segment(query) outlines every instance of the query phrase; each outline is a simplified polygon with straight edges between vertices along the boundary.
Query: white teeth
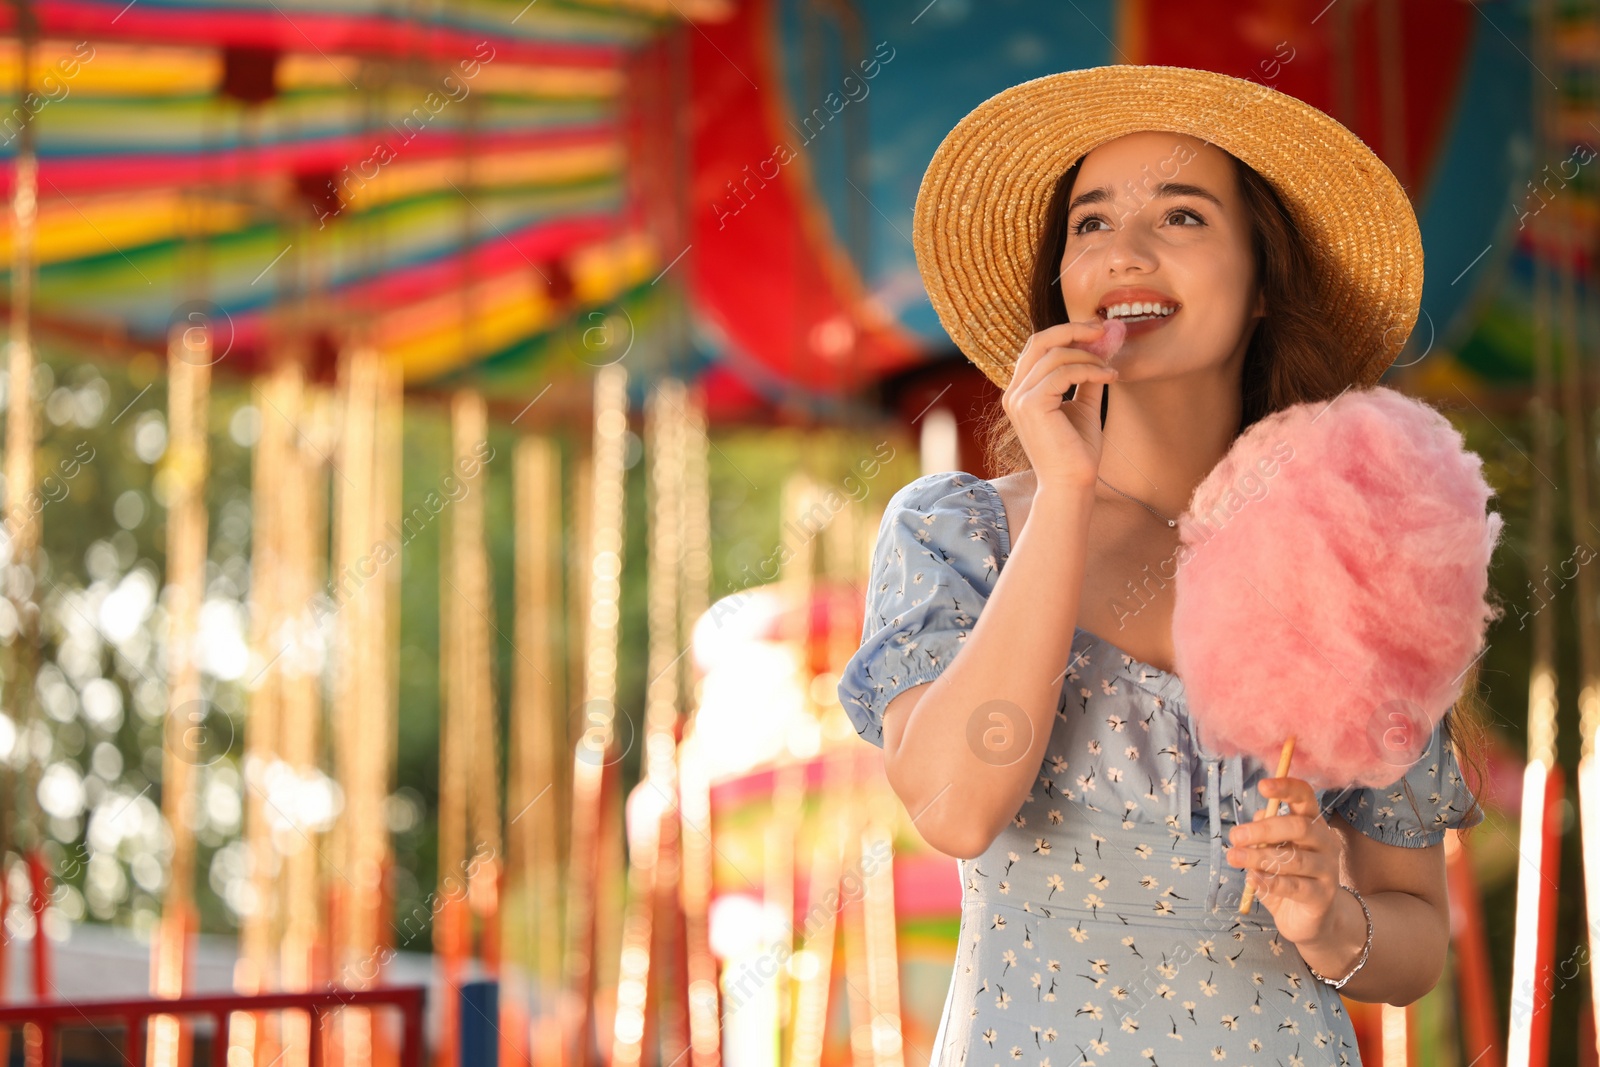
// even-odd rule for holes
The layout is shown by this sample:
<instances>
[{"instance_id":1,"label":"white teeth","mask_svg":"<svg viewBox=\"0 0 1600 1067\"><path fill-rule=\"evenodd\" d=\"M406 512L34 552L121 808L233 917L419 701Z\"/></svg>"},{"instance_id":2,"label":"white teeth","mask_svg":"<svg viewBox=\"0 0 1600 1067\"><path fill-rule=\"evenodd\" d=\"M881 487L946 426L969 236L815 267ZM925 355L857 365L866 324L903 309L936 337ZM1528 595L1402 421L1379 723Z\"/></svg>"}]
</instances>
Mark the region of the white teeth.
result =
<instances>
[{"instance_id":1,"label":"white teeth","mask_svg":"<svg viewBox=\"0 0 1600 1067\"><path fill-rule=\"evenodd\" d=\"M1126 302L1104 308L1104 315L1108 318L1129 318L1145 316L1165 317L1176 311L1176 306L1163 305L1157 302Z\"/></svg>"}]
</instances>

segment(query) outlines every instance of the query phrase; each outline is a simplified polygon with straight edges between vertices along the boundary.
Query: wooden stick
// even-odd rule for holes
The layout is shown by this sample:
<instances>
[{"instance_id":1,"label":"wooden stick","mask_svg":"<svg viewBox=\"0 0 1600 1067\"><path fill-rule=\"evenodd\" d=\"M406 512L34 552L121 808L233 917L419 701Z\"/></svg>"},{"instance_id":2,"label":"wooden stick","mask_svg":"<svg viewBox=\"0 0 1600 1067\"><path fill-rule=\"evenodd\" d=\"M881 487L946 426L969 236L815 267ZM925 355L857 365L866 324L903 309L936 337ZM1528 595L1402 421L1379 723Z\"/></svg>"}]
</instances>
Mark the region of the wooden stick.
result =
<instances>
[{"instance_id":1,"label":"wooden stick","mask_svg":"<svg viewBox=\"0 0 1600 1067\"><path fill-rule=\"evenodd\" d=\"M1287 776L1295 743L1295 735L1290 734L1286 740L1281 752L1275 777L1280 778ZM1254 898L1254 887L1246 883L1239 908L1239 914L1246 914L1250 911ZM1275 798L1270 804L1257 812L1251 821L1259 821L1275 812L1282 800Z\"/></svg>"}]
</instances>

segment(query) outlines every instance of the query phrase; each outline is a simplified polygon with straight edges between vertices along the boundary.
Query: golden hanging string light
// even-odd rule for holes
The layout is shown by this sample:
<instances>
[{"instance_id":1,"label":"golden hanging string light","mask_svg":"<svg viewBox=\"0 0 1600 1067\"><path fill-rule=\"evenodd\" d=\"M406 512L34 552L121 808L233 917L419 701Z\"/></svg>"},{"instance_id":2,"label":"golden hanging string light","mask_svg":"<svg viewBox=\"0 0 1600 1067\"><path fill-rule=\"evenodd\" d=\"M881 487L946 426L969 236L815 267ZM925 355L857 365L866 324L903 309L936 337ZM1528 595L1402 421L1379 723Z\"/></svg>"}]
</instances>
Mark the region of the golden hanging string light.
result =
<instances>
[{"instance_id":1,"label":"golden hanging string light","mask_svg":"<svg viewBox=\"0 0 1600 1067\"><path fill-rule=\"evenodd\" d=\"M775 769L771 819L767 822L764 846L764 901L782 921L781 937L787 954L794 951L794 888L796 873L796 850L804 817L806 766L796 748L803 745L798 724L793 724ZM807 680L810 605L814 592L815 544L808 536L786 547L778 586L787 606L782 638L796 659L795 681L803 685ZM785 483L781 506L783 530L804 529L818 497L815 486L809 475L802 471L793 473ZM788 967L779 967L773 979L778 1008L776 1041L784 1044L791 1027L793 998Z\"/></svg>"},{"instance_id":2,"label":"golden hanging string light","mask_svg":"<svg viewBox=\"0 0 1600 1067\"><path fill-rule=\"evenodd\" d=\"M663 1051L666 1062L681 1061L690 1048L690 1038L687 970L685 952L684 917L681 904L682 863L682 826L677 797L661 821L653 906L655 913L652 958L658 962L652 969L651 985L657 1006L654 1015L657 1027L655 1044ZM678 742L673 745L675 759Z\"/></svg>"},{"instance_id":3,"label":"golden hanging string light","mask_svg":"<svg viewBox=\"0 0 1600 1067\"><path fill-rule=\"evenodd\" d=\"M687 642L695 624L709 608L712 573L710 531L709 442L703 389L697 385L686 390L683 397L682 426L683 481L681 577L681 628ZM680 678L686 682L693 677L693 660L683 661ZM687 694L692 700L696 695L690 687Z\"/></svg>"},{"instance_id":4,"label":"golden hanging string light","mask_svg":"<svg viewBox=\"0 0 1600 1067\"><path fill-rule=\"evenodd\" d=\"M441 534L439 575L440 629L439 675L440 679L440 778L437 823L438 908L433 909L432 937L434 952L440 963L443 986L440 1010L440 1041L434 1061L440 1067L454 1067L456 1054L457 998L455 986L464 967L470 933L459 873L463 866L467 818L467 750L460 694L461 682L456 673L461 638L456 618L460 607L453 592L451 574L454 556L452 524L447 523Z\"/></svg>"},{"instance_id":5,"label":"golden hanging string light","mask_svg":"<svg viewBox=\"0 0 1600 1067\"><path fill-rule=\"evenodd\" d=\"M874 1009L869 959L870 949L862 898L846 901L841 910L844 924L843 947L845 958L844 980L848 1006L849 1036L853 1067L876 1067ZM859 807L852 805L843 818L845 834L842 861L846 868L859 868L862 861ZM852 790L855 805L865 799L859 790Z\"/></svg>"},{"instance_id":6,"label":"golden hanging string light","mask_svg":"<svg viewBox=\"0 0 1600 1067\"><path fill-rule=\"evenodd\" d=\"M308 383L297 359L287 398L290 407L264 417L282 416L294 424L283 496L284 592L288 607L276 644L283 696L280 742L282 759L266 785L276 847L286 856L282 884L284 921L280 955L281 987L286 991L308 991L320 981L316 966L324 932L322 845L326 823L308 818L315 810L314 798L326 788L320 761L324 745L320 621L314 606L326 580L329 474L325 457L330 453L335 406L326 389ZM301 1013L285 1013L281 1020L286 1067L308 1063L312 1037L308 1019Z\"/></svg>"},{"instance_id":7,"label":"golden hanging string light","mask_svg":"<svg viewBox=\"0 0 1600 1067\"><path fill-rule=\"evenodd\" d=\"M823 901L829 891L838 892L845 847L858 830L851 802L859 763L855 732L837 699L837 665L845 663L856 648L858 635L848 612L837 610L838 598L829 596L827 670L811 680L811 700L821 719L825 758L818 818L819 829L814 850L813 901ZM832 993L833 957L838 928L838 909L831 906L819 912L815 903L807 910L807 926L818 924L813 936L808 938L791 1063L796 1067L818 1067L826 1030L826 1011ZM824 551L830 594L835 583L851 582L870 560L871 546L859 508L845 507L832 517L825 530Z\"/></svg>"},{"instance_id":8,"label":"golden hanging string light","mask_svg":"<svg viewBox=\"0 0 1600 1067\"><path fill-rule=\"evenodd\" d=\"M559 602L561 546L560 454L555 440L529 433L518 441L514 462L516 533L515 564L515 638L517 653L512 665L511 756L508 766L506 916L519 920L503 924L502 1026L504 1058L508 1063L546 1063L553 1050L545 1047L541 1029L527 1023L522 1013L533 989L542 991L558 981L560 964L559 835L555 783L566 742L564 706L554 682L557 672L552 616Z\"/></svg>"},{"instance_id":9,"label":"golden hanging string light","mask_svg":"<svg viewBox=\"0 0 1600 1067\"><path fill-rule=\"evenodd\" d=\"M574 779L571 760L567 758L583 735L586 725L583 701L587 656L585 647L593 582L592 569L593 535L592 510L594 458L591 448L586 448L573 459L567 512L572 522L572 542L568 555L570 566L567 573L567 660L564 681L567 741L561 765L560 789L557 796L562 824L562 851L564 857L570 854L573 813ZM563 971L565 966L565 950L563 946Z\"/></svg>"},{"instance_id":10,"label":"golden hanging string light","mask_svg":"<svg viewBox=\"0 0 1600 1067\"><path fill-rule=\"evenodd\" d=\"M854 798L847 826L855 856L848 860L862 869L860 902L851 910L858 918L853 939L856 960L847 977L852 987L852 1044L858 1064L870 1063L875 1067L901 1067L904 1061L901 1001L898 978L897 928L894 896L892 828L875 813L895 810L895 799L879 766L870 774L861 774L860 752L855 751L850 793ZM863 523L860 530L875 536L875 529Z\"/></svg>"},{"instance_id":11,"label":"golden hanging string light","mask_svg":"<svg viewBox=\"0 0 1600 1067\"><path fill-rule=\"evenodd\" d=\"M811 680L810 702L822 718L824 745L823 781L818 801L810 887L804 927L805 945L796 955L798 989L790 1061L791 1067L819 1067L826 1033L827 1011L832 992L834 952L838 934L838 907L822 905L830 893L839 894L844 847L857 829L849 802L856 760L855 735L837 700L835 665L845 662L856 648L856 633L830 597L828 615L828 670ZM831 593L833 582L853 580L861 561L862 529L857 508L845 507L832 516L824 532L823 555ZM830 740L847 740L847 748L825 744Z\"/></svg>"},{"instance_id":12,"label":"golden hanging string light","mask_svg":"<svg viewBox=\"0 0 1600 1067\"><path fill-rule=\"evenodd\" d=\"M671 966L671 961L653 957L667 916L658 915L664 879L674 873L676 857L661 854L664 843L676 844L677 806L676 746L681 690L675 668L683 653L679 627L680 612L683 403L685 389L680 381L668 378L657 383L648 410L649 499L648 618L647 681L642 779L630 799L627 827L630 846L626 909L619 962L611 1064L637 1066L644 1060L653 967ZM660 1054L670 1062L681 1056L683 1049L664 1046Z\"/></svg>"},{"instance_id":13,"label":"golden hanging string light","mask_svg":"<svg viewBox=\"0 0 1600 1067\"><path fill-rule=\"evenodd\" d=\"M680 897L685 919L685 947L688 988L690 1067L719 1067L721 1060L721 1014L718 963L710 948L708 913L713 890L714 864L710 799L711 785L704 755L699 754L699 742L691 722L679 747L681 872Z\"/></svg>"},{"instance_id":14,"label":"golden hanging string light","mask_svg":"<svg viewBox=\"0 0 1600 1067\"><path fill-rule=\"evenodd\" d=\"M582 733L574 748L571 851L567 900L569 923L566 969L570 1010L567 1062L579 1067L592 1067L596 1051L593 1047L596 942L595 903L604 837L617 831L607 820L603 789L607 766L615 760L615 708L624 534L624 465L627 431L627 371L613 363L598 370L595 377L589 537L591 541L584 651Z\"/></svg>"},{"instance_id":15,"label":"golden hanging string light","mask_svg":"<svg viewBox=\"0 0 1600 1067\"><path fill-rule=\"evenodd\" d=\"M872 863L862 878L864 925L868 988L871 1004L870 1027L875 1067L902 1067L904 1062L896 935L896 921L892 861ZM893 856L889 828L875 818L870 818L861 835L862 856ZM874 807L867 811L893 810L886 807Z\"/></svg>"},{"instance_id":16,"label":"golden hanging string light","mask_svg":"<svg viewBox=\"0 0 1600 1067\"><path fill-rule=\"evenodd\" d=\"M452 409L457 471L468 487L454 509L457 618L464 699L471 756L470 790L468 808L472 844L485 862L469 864L469 895L475 913L487 924L493 924L498 908L498 871L503 866L497 706L494 685L492 623L494 611L485 524L485 457L489 456L486 406L481 393L467 391L456 394ZM484 952L491 962L496 946L494 939L486 936Z\"/></svg>"},{"instance_id":17,"label":"golden hanging string light","mask_svg":"<svg viewBox=\"0 0 1600 1067\"><path fill-rule=\"evenodd\" d=\"M207 550L207 516L204 497L211 356L210 328L179 323L170 330L168 347L169 413L169 444L158 475L167 503L167 662L168 706L164 725L162 809L172 840L162 910L152 951L152 992L159 997L179 997L187 990L187 944L198 923L194 902L195 844L193 837L196 769L205 755L202 744L208 711L202 696L196 650L200 606L204 596ZM180 1032L177 1018L162 1015L149 1029L149 1062L159 1067L178 1064Z\"/></svg>"},{"instance_id":18,"label":"golden hanging string light","mask_svg":"<svg viewBox=\"0 0 1600 1067\"><path fill-rule=\"evenodd\" d=\"M334 630L329 725L334 771L345 802L340 819L329 834L329 848L344 875L345 885L336 879L329 885L333 927L337 932L333 971L340 982L349 980L344 970L351 964L349 920L354 919L354 898L362 889L354 870L355 824L365 822L364 797L352 794L361 788L358 754L351 743L366 730L363 686L368 665L364 663L363 618L371 603L367 580L388 562L369 557L373 546L371 503L374 495L374 441L376 404L367 352L348 346L340 352L337 383L338 437L332 462L339 475L332 480L332 539L328 595ZM360 572L365 557L372 574Z\"/></svg>"},{"instance_id":19,"label":"golden hanging string light","mask_svg":"<svg viewBox=\"0 0 1600 1067\"><path fill-rule=\"evenodd\" d=\"M775 769L771 801L771 812L764 829L763 856L763 901L781 922L777 935L783 946L785 959L790 958L795 948L794 912L795 908L796 847L803 820L806 764L786 752L779 752ZM777 1009L774 1021L777 1031L772 1036L775 1048L785 1044L791 1023L792 995L789 967L780 965L773 976Z\"/></svg>"},{"instance_id":20,"label":"golden hanging string light","mask_svg":"<svg viewBox=\"0 0 1600 1067\"><path fill-rule=\"evenodd\" d=\"M439 830L439 893L442 904L435 925L435 945L444 957L447 987L440 1063L455 1064L455 988L472 947L472 918L475 914L485 926L480 951L492 973L497 953L498 871L502 863L497 734L490 631L493 610L485 532L484 493L491 450L487 443L487 411L482 395L470 389L456 392L451 403L452 465L448 477L463 484L464 490L453 502L445 525L441 563L441 776Z\"/></svg>"},{"instance_id":21,"label":"golden hanging string light","mask_svg":"<svg viewBox=\"0 0 1600 1067\"><path fill-rule=\"evenodd\" d=\"M847 760L849 788L838 791L848 798L838 822L847 847L841 858L845 865L860 870L861 898L845 907L846 988L848 995L852 1060L857 1067L901 1067L904 1061L892 861L868 861L868 857L893 857L892 832L873 813L893 809L893 797L881 772L863 773L859 753L840 757ZM862 532L870 536L874 533L863 523ZM869 559L871 549L862 538Z\"/></svg>"},{"instance_id":22,"label":"golden hanging string light","mask_svg":"<svg viewBox=\"0 0 1600 1067\"><path fill-rule=\"evenodd\" d=\"M396 723L394 696L390 683L390 620L395 607L401 545L385 521L389 511L389 484L399 478L400 451L391 440L389 393L399 389L399 375L375 348L356 346L344 353L340 376L340 427L335 534L335 576L328 590L338 629L335 686L335 759L345 803L333 853L340 857L339 873L332 883L338 907L335 983L358 990L376 984L382 964L383 876L390 855L384 805L389 789L390 750ZM340 1048L345 1067L369 1067L374 1057L371 1010L351 1007L341 1013Z\"/></svg>"},{"instance_id":23,"label":"golden hanging string light","mask_svg":"<svg viewBox=\"0 0 1600 1067\"><path fill-rule=\"evenodd\" d=\"M454 523L448 521L440 533L440 643L439 666L440 692L440 777L437 824L438 830L437 863L441 887L451 891L440 898L441 907L433 927L435 948L449 956L458 950L447 927L457 914L453 904L459 889L458 877L445 884L444 875L461 870L466 852L467 798L466 751L461 728L463 711L456 668L461 656L457 646L461 636L456 619L459 598L453 593Z\"/></svg>"},{"instance_id":24,"label":"golden hanging string light","mask_svg":"<svg viewBox=\"0 0 1600 1067\"><path fill-rule=\"evenodd\" d=\"M659 804L652 808L645 794L636 791L629 806L627 824L630 858L621 951L612 1032L612 1051L608 1062L617 1065L636 1065L641 1063L645 1034L654 914L656 862L662 824ZM653 789L646 783L641 783L642 789Z\"/></svg>"},{"instance_id":25,"label":"golden hanging string light","mask_svg":"<svg viewBox=\"0 0 1600 1067\"><path fill-rule=\"evenodd\" d=\"M652 544L658 566L670 569L670 581L663 581L660 599L664 632L670 632L670 658L661 672L652 672L651 688L661 687L654 728L647 709L647 752L670 800L661 816L651 906L654 912L650 983L655 1000L656 1045L664 1062L680 1062L690 1046L682 889L682 828L677 760L688 692L683 682L691 662L692 629L683 607L688 569L684 560L689 521L686 515L688 466L689 390L680 379L668 379L658 391L658 401L665 400L668 410L657 414L663 432L658 466L652 466L652 475L660 474L658 524L662 532L659 546ZM668 643L663 638L663 658L668 654Z\"/></svg>"},{"instance_id":26,"label":"golden hanging string light","mask_svg":"<svg viewBox=\"0 0 1600 1067\"><path fill-rule=\"evenodd\" d=\"M253 458L250 609L253 687L249 695L244 740L244 838L249 860L251 906L241 918L240 953L233 980L237 992L252 994L280 989L276 951L282 935L279 878L281 857L274 845L266 798L269 772L281 757L279 734L283 699L277 642L291 608L283 593L288 574L284 550L284 528L289 519L283 507L286 478L292 476L294 426L276 413L291 409L298 394L298 367L286 360L255 384L253 400L257 413L263 413ZM258 1013L242 1017L232 1030L233 1055L251 1062L269 1062L277 1056L275 1013Z\"/></svg>"},{"instance_id":27,"label":"golden hanging string light","mask_svg":"<svg viewBox=\"0 0 1600 1067\"><path fill-rule=\"evenodd\" d=\"M558 990L553 1009L542 1012L533 1022L530 1043L539 1053L534 1063L570 1067L579 1008L568 969L571 937L575 922L568 892L571 886L572 829L576 823L572 766L564 754L573 752L584 729L582 700L586 657L584 638L587 633L591 587L593 453L574 456L570 476L562 490L563 514L570 517L564 599L566 648L561 679L562 702L555 720L559 754L553 770L550 817L555 821L553 847L558 860L553 893L556 904L545 913L551 923L559 923L559 932L540 946L541 966L548 966L544 988Z\"/></svg>"},{"instance_id":28,"label":"golden hanging string light","mask_svg":"<svg viewBox=\"0 0 1600 1067\"><path fill-rule=\"evenodd\" d=\"M404 376L401 366L388 359L381 364L379 383L379 412L376 450L379 457L377 493L385 532L392 533L399 542L403 475ZM393 564L384 574L390 586L384 597L386 608L382 634L374 638L381 653L378 666L370 683L381 690L383 744L388 758L382 770L384 783L398 782L400 632L402 567ZM394 857L391 842L385 836L380 875L378 905L385 915L393 910L392 876ZM394 1031L385 1029L375 1039L374 1061L380 1067L398 1067L399 1049ZM389 921L377 922L374 946L393 950L395 929Z\"/></svg>"},{"instance_id":29,"label":"golden hanging string light","mask_svg":"<svg viewBox=\"0 0 1600 1067\"><path fill-rule=\"evenodd\" d=\"M595 963L593 1006L595 1020L592 1029L597 1063L610 1064L612 1043L626 891L627 845L624 814L625 800L621 787L621 767L624 744L633 745L632 723L625 722L616 735L601 774L600 790L599 845L593 896L596 919L594 945L591 956Z\"/></svg>"},{"instance_id":30,"label":"golden hanging string light","mask_svg":"<svg viewBox=\"0 0 1600 1067\"><path fill-rule=\"evenodd\" d=\"M814 842L812 850L803 943L794 958L797 984L789 1061L790 1067L820 1067L827 1022L827 1011L832 990L832 974L837 931L838 908L826 902L839 899L841 850L839 801L848 772L840 760L828 760L824 766L824 781L818 805Z\"/></svg>"},{"instance_id":31,"label":"golden hanging string light","mask_svg":"<svg viewBox=\"0 0 1600 1067\"><path fill-rule=\"evenodd\" d=\"M712 892L713 856L711 843L710 784L703 762L695 755L694 720L702 689L697 681L685 686L688 717L679 749L680 899L683 912L691 1057L689 1067L720 1067L721 1019L717 963L710 947L708 914ZM682 540L681 623L685 646L692 640L693 627L709 608L711 579L709 449L703 392L698 386L689 392L684 407ZM683 679L694 678L692 653L681 661Z\"/></svg>"}]
</instances>

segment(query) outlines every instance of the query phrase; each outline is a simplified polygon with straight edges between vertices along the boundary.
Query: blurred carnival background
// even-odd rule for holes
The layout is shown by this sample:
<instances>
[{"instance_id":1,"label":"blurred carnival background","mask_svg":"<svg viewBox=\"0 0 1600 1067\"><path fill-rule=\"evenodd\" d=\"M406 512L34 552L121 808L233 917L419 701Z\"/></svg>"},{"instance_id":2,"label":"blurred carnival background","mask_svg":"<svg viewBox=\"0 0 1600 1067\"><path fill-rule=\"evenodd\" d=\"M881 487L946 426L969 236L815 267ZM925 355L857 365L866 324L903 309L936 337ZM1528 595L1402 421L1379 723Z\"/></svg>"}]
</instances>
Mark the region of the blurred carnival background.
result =
<instances>
[{"instance_id":1,"label":"blurred carnival background","mask_svg":"<svg viewBox=\"0 0 1600 1067\"><path fill-rule=\"evenodd\" d=\"M860 641L867 561L887 497L925 471L991 472L976 430L999 395L944 336L920 284L908 235L918 180L942 135L984 97L1037 74L1117 62L1183 64L1251 78L1322 107L1360 134L1411 191L1428 255L1422 320L1385 383L1436 403L1484 458L1510 529L1492 581L1511 611L1491 634L1481 673L1492 708L1485 825L1448 842L1454 951L1435 992L1405 1008L1350 1003L1368 1065L1596 1063L1590 917L1600 909L1600 625L1594 485L1600 14L1592 2L1419 0L996 0L11 0L0 10L6 350L0 681L0 1043L12 1064L457 1064L926 1065L950 979L961 899L956 863L924 846L836 699L836 673Z\"/></svg>"}]
</instances>

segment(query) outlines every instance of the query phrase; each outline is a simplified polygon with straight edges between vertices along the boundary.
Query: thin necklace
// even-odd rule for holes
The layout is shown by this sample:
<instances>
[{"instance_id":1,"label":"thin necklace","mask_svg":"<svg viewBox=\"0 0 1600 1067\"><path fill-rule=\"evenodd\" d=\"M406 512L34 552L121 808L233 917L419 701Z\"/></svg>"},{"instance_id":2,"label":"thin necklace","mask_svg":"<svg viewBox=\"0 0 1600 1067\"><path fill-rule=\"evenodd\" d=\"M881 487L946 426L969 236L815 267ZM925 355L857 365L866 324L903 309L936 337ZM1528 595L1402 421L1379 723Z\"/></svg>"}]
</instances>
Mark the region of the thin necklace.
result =
<instances>
[{"instance_id":1,"label":"thin necklace","mask_svg":"<svg viewBox=\"0 0 1600 1067\"><path fill-rule=\"evenodd\" d=\"M1114 487L1102 477L1097 475L1100 481L1105 484L1115 492L1124 497L1143 507L1153 515L1162 520L1170 527L1176 527L1176 520L1164 516L1149 505Z\"/></svg>"}]
</instances>

